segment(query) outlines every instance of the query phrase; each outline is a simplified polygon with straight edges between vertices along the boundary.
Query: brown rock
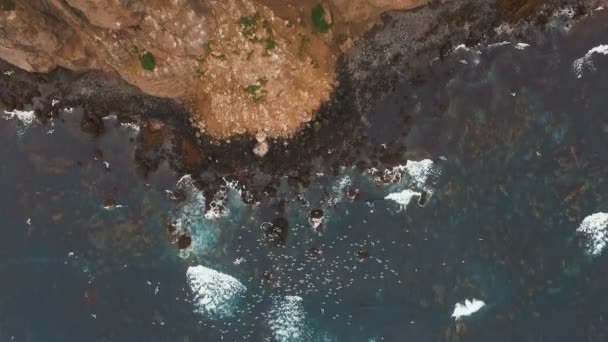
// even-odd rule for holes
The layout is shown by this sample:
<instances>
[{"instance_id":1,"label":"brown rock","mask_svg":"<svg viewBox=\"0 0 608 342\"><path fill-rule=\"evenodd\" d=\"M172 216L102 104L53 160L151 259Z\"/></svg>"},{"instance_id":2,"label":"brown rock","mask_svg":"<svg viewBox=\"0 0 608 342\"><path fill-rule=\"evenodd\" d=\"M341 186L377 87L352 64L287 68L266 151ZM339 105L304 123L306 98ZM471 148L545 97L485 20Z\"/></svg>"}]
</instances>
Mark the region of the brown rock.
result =
<instances>
[{"instance_id":1,"label":"brown rock","mask_svg":"<svg viewBox=\"0 0 608 342\"><path fill-rule=\"evenodd\" d=\"M9 95L2 97L2 103L5 111L12 112L15 108L15 98L12 96L7 96Z\"/></svg>"},{"instance_id":2,"label":"brown rock","mask_svg":"<svg viewBox=\"0 0 608 342\"><path fill-rule=\"evenodd\" d=\"M320 3L316 0L146 0L41 0L37 1L16 1L14 10L0 12L0 58L28 71L47 72L57 67L79 70L99 69L120 74L125 80L151 95L176 99L184 104L192 112L195 127L218 138L225 138L237 134L265 134L270 137L287 137L313 118L320 105L328 99L335 82L334 70L341 40L343 49L349 48L348 37L353 37L367 30L384 10L409 8L423 4L427 0L328 0L322 7L326 9L324 20L333 26L325 32L319 32L312 23L311 10ZM347 39L335 39L339 35Z\"/></svg>"},{"instance_id":3,"label":"brown rock","mask_svg":"<svg viewBox=\"0 0 608 342\"><path fill-rule=\"evenodd\" d=\"M192 238L188 235L181 235L178 239L177 244L179 249L184 249L189 248L192 242Z\"/></svg>"}]
</instances>

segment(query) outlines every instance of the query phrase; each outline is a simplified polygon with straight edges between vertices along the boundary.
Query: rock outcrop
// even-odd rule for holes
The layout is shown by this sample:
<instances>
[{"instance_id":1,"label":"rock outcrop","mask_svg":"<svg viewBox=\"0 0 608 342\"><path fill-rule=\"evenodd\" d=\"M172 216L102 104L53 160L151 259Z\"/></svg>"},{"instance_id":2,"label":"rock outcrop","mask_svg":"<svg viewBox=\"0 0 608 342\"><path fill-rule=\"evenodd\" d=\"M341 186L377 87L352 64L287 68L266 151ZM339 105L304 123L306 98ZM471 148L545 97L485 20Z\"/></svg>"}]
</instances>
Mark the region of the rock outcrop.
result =
<instances>
[{"instance_id":1,"label":"rock outcrop","mask_svg":"<svg viewBox=\"0 0 608 342\"><path fill-rule=\"evenodd\" d=\"M125 80L151 95L179 100L191 112L193 125L216 138L226 138L236 134L263 134L269 137L287 137L313 118L320 105L328 99L335 84L335 67L338 55L350 46L353 40L372 26L381 12L394 9L405 9L421 5L426 0L334 0L322 3L312 0L30 0L0 0L0 58L28 71L47 72L59 67L82 71L94 69L118 73Z\"/></svg>"}]
</instances>

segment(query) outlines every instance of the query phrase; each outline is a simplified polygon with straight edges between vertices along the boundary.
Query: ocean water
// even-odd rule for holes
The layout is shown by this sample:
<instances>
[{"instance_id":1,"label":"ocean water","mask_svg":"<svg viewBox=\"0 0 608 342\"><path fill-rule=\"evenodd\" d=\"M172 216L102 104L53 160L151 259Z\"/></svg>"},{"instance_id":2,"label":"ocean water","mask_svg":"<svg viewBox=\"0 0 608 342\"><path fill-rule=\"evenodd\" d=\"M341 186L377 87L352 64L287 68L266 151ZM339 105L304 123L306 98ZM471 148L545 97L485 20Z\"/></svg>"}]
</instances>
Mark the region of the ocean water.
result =
<instances>
[{"instance_id":1,"label":"ocean water","mask_svg":"<svg viewBox=\"0 0 608 342\"><path fill-rule=\"evenodd\" d=\"M412 118L408 141L409 163L383 173L344 166L338 176L319 174L309 187L297 193L285 180L275 196L262 198L257 205L243 204L237 185L229 182L213 201L221 209L207 211L204 197L188 178L174 173L166 164L145 178L137 173L133 158L137 131L109 120L106 134L94 138L79 131L79 110L63 113L60 120L44 125L28 119L27 113L5 114L0 126L0 341L519 341L608 341L607 257L605 247L608 236L608 58L603 47L608 43L608 14L598 10L581 24L568 29L558 24L544 31L532 30L515 41L471 47L461 46L443 60L431 61L422 82L404 82L380 102L368 122L377 136L385 121L408 112ZM181 251L175 246L175 234L191 234L193 244ZM186 194L184 202L173 201L170 194L179 190ZM172 223L177 233L167 233L167 225Z\"/></svg>"}]
</instances>

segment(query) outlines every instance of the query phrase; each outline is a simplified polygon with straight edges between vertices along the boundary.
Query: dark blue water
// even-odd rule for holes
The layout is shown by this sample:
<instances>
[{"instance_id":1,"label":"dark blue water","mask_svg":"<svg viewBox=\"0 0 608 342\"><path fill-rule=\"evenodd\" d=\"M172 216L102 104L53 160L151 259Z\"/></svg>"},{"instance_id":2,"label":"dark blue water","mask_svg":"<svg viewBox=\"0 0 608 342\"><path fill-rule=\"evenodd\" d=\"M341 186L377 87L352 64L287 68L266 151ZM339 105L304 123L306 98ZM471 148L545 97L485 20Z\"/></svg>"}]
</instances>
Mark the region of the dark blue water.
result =
<instances>
[{"instance_id":1,"label":"dark blue water","mask_svg":"<svg viewBox=\"0 0 608 342\"><path fill-rule=\"evenodd\" d=\"M338 177L321 174L305 192L297 193L285 183L274 197L264 197L258 205L243 205L236 190L227 190L227 211L218 217L205 217L204 200L197 189L182 184L188 199L179 205L170 199L164 190L176 190L179 177L165 165L147 178L138 175L133 162L134 144L128 140L138 134L118 124L96 139L79 131L79 111L64 116L51 127L35 123L20 136L17 120L0 120L0 341L278 341L277 324L301 333L298 339L293 334L284 341L608 341L607 255L588 256L585 237L575 231L587 215L608 211L608 96L608 56L592 55L593 68L587 67L579 79L571 64L592 48L607 43L608 17L600 12L567 33L558 28L542 32L531 31L524 39L530 46L519 50L512 44L458 49L443 61L432 61L421 84L403 83L377 107L384 119L406 111L413 116L408 149L412 161L433 160L433 169L424 183L408 176L392 185L374 181L374 175L345 166ZM186 277L187 268L199 264L236 278L247 288L227 319L193 312L200 308ZM431 195L424 208L413 201L404 207L384 197L408 189ZM171 221L192 234L193 245L180 253L166 229ZM457 320L451 317L455 304L474 298L486 304L481 310ZM280 240L267 232L277 217L287 218L289 229ZM315 230L308 217L311 209L323 209L322 224ZM302 306L285 307L284 296L299 296ZM359 198L353 201L345 192L346 187L359 190ZM123 207L104 210L110 198ZM370 130L384 127L372 117Z\"/></svg>"}]
</instances>

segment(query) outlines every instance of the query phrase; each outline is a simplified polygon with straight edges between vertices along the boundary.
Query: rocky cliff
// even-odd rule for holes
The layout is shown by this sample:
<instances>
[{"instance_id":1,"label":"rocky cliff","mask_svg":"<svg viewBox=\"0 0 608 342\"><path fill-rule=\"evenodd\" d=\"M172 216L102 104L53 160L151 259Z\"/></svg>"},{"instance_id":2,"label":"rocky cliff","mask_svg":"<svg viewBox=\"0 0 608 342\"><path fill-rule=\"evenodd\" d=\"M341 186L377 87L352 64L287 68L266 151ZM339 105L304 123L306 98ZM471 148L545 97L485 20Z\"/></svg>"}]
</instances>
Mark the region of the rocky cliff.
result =
<instances>
[{"instance_id":1,"label":"rocky cliff","mask_svg":"<svg viewBox=\"0 0 608 342\"><path fill-rule=\"evenodd\" d=\"M322 3L314 0L32 0L0 0L0 58L28 71L47 72L58 67L79 71L95 69L117 73L125 80L151 95L179 100L191 112L193 125L216 138L226 138L236 134L253 134L260 138L289 136L313 118L320 105L327 100L335 84L335 68L338 55L350 47L353 40L369 29L383 12L394 9L406 9L421 5L426 0L333 0Z\"/></svg>"}]
</instances>

